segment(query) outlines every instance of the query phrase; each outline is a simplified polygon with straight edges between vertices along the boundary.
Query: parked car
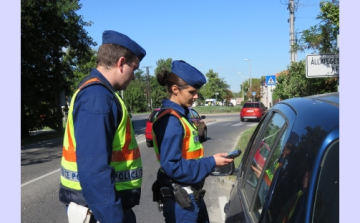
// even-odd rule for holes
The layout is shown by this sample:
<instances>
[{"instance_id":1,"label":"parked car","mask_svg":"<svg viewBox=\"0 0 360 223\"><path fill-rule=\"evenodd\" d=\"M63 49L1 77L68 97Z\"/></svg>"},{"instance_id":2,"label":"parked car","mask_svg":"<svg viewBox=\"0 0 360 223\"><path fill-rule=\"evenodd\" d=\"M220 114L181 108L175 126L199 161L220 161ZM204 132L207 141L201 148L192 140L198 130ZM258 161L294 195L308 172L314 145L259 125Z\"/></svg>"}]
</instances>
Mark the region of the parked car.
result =
<instances>
[{"instance_id":1,"label":"parked car","mask_svg":"<svg viewBox=\"0 0 360 223\"><path fill-rule=\"evenodd\" d=\"M195 110L191 107L189 107L192 122L193 122L196 127L198 131L198 135L199 135L201 142L206 141L207 137L207 128L206 123L202 120L206 118L206 116L202 115L201 117L196 110ZM152 147L153 146L152 133L152 124L155 119L157 116L161 108L157 108L152 111L147 120L146 123L145 135L146 143L148 147Z\"/></svg>"},{"instance_id":2,"label":"parked car","mask_svg":"<svg viewBox=\"0 0 360 223\"><path fill-rule=\"evenodd\" d=\"M301 223L310 222L321 222L332 223L339 222L339 93L330 93L301 98L288 99L278 103L268 111L255 130L246 148L241 162L237 171L237 178L230 192L229 202L225 205L224 210L226 214L225 223L250 222L297 222ZM233 162L228 168L218 168L215 175L228 175L235 171ZM264 160L263 166L257 164L260 160ZM263 145L267 145L265 152Z\"/></svg>"},{"instance_id":3,"label":"parked car","mask_svg":"<svg viewBox=\"0 0 360 223\"><path fill-rule=\"evenodd\" d=\"M157 115L160 110L160 108L156 108L150 113L149 117L146 122L145 137L147 146L150 147L154 146L153 145L152 134L152 124Z\"/></svg>"},{"instance_id":4,"label":"parked car","mask_svg":"<svg viewBox=\"0 0 360 223\"><path fill-rule=\"evenodd\" d=\"M245 102L240 112L240 119L242 122L246 119L248 120L250 119L259 121L266 113L268 110L268 108L261 102Z\"/></svg>"}]
</instances>

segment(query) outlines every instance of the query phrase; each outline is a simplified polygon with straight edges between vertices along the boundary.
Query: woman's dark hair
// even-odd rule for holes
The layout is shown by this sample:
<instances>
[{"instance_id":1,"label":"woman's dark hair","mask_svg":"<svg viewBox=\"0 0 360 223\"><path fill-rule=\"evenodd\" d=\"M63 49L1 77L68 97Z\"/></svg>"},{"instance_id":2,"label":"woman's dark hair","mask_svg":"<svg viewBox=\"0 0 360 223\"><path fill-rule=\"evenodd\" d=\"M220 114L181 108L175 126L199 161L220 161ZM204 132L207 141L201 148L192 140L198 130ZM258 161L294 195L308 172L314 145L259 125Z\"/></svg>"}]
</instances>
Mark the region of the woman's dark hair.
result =
<instances>
[{"instance_id":1,"label":"woman's dark hair","mask_svg":"<svg viewBox=\"0 0 360 223\"><path fill-rule=\"evenodd\" d=\"M170 72L166 70L162 70L156 75L158 83L162 86L166 86L167 90L170 95L172 94L172 89L170 88L174 85L175 85L181 90L188 88L189 84L188 84L183 80L175 74Z\"/></svg>"},{"instance_id":2,"label":"woman's dark hair","mask_svg":"<svg viewBox=\"0 0 360 223\"><path fill-rule=\"evenodd\" d=\"M112 67L116 64L120 57L125 57L126 61L126 64L130 65L132 63L136 56L134 53L125 47L115 44L102 44L99 48L97 55L97 66L103 66L107 68Z\"/></svg>"}]
</instances>

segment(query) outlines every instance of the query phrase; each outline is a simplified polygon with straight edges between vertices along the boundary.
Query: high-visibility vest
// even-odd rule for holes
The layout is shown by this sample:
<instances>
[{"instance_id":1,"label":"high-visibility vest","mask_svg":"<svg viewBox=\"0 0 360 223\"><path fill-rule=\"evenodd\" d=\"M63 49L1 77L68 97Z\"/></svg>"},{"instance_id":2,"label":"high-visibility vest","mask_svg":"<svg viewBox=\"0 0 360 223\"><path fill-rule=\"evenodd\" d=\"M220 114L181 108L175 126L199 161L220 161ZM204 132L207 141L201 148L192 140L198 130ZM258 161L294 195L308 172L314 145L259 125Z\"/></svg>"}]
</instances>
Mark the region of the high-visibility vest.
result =
<instances>
[{"instance_id":1,"label":"high-visibility vest","mask_svg":"<svg viewBox=\"0 0 360 223\"><path fill-rule=\"evenodd\" d=\"M291 218L295 210L296 205L299 199L303 194L303 190L299 190L290 200L291 201L287 203L284 208L287 212L284 217L283 217L281 222L284 223L288 223Z\"/></svg>"},{"instance_id":2,"label":"high-visibility vest","mask_svg":"<svg viewBox=\"0 0 360 223\"><path fill-rule=\"evenodd\" d=\"M114 93L119 101L122 109L122 118L118 127L117 127L112 145L112 153L110 165L115 169L115 186L117 191L140 188L142 183L142 164L139 147L136 141L132 123L126 107L118 94L114 92ZM102 84L98 78L92 78L81 85L72 98L69 110L68 117L63 144L63 153L61 161L61 184L66 187L76 190L81 190L76 160L76 145L77 145L74 133L73 115L72 114L76 97L80 90L89 85L94 84L101 84L105 86L107 85Z\"/></svg>"},{"instance_id":3,"label":"high-visibility vest","mask_svg":"<svg viewBox=\"0 0 360 223\"><path fill-rule=\"evenodd\" d=\"M182 157L185 159L198 159L203 157L203 148L200 142L197 129L194 125L189 123L189 122L186 118L181 116L175 111L173 109L167 108L159 113L153 124L158 120L164 116L169 114L173 115L179 119L184 129L184 135L182 143ZM153 136L154 148L155 152L158 162L160 162L159 147L156 137L155 133L156 132L152 131Z\"/></svg>"},{"instance_id":4,"label":"high-visibility vest","mask_svg":"<svg viewBox=\"0 0 360 223\"><path fill-rule=\"evenodd\" d=\"M281 165L278 161L276 162L275 162L273 166L265 171L264 178L265 181L268 186L270 186L275 172Z\"/></svg>"}]
</instances>

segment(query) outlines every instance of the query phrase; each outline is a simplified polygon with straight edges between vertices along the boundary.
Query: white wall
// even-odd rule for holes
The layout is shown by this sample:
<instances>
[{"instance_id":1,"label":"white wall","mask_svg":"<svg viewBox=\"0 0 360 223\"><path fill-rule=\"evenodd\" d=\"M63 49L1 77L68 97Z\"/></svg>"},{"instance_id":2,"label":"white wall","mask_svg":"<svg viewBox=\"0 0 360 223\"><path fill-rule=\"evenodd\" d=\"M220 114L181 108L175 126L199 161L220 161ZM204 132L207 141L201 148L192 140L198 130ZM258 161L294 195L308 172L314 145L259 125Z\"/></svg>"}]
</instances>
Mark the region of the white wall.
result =
<instances>
[{"instance_id":1,"label":"white wall","mask_svg":"<svg viewBox=\"0 0 360 223\"><path fill-rule=\"evenodd\" d=\"M273 106L272 101L272 90L275 89L275 85L272 85L268 86L261 86L263 95L262 96L261 101L264 105L270 109Z\"/></svg>"}]
</instances>

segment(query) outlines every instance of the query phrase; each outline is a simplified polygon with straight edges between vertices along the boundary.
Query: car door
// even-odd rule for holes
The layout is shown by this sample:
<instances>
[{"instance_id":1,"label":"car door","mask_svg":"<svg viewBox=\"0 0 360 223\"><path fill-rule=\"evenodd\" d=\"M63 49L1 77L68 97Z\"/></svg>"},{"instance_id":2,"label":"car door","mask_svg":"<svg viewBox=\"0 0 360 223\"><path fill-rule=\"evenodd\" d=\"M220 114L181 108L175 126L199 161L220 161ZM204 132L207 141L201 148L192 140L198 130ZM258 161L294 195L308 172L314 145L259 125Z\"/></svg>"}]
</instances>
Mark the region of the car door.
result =
<instances>
[{"instance_id":1,"label":"car door","mask_svg":"<svg viewBox=\"0 0 360 223\"><path fill-rule=\"evenodd\" d=\"M227 222L258 222L260 218L263 207L266 205L268 193L269 193L272 179L278 166L277 163L284 147L284 143L289 134L289 130L291 126L286 116L282 112L274 110L271 114L269 114L260 122L258 127L248 145L243 158L239 174L238 191L236 195L232 194L231 196L238 196L243 210L241 211L237 208L240 213L238 217L233 217L237 214L231 213L227 214ZM230 204L229 210L234 209L229 212L234 212L235 207L231 207L231 202ZM244 219L238 221L233 219Z\"/></svg>"}]
</instances>

